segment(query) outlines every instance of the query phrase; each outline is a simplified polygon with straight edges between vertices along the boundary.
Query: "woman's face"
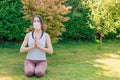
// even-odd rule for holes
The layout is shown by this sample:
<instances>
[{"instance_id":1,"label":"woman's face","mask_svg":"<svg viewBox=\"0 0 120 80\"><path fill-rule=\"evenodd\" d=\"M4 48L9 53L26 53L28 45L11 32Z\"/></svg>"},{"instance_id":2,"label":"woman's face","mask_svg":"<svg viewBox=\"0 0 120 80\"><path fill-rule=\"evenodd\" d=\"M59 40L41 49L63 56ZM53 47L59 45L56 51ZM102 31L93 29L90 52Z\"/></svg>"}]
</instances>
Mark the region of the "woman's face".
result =
<instances>
[{"instance_id":1,"label":"woman's face","mask_svg":"<svg viewBox=\"0 0 120 80\"><path fill-rule=\"evenodd\" d=\"M33 24L35 22L39 22L40 24L40 21L38 17L35 17L33 21Z\"/></svg>"},{"instance_id":2,"label":"woman's face","mask_svg":"<svg viewBox=\"0 0 120 80\"><path fill-rule=\"evenodd\" d=\"M38 17L35 17L33 21L33 25L34 29L41 29L41 25L40 21Z\"/></svg>"}]
</instances>

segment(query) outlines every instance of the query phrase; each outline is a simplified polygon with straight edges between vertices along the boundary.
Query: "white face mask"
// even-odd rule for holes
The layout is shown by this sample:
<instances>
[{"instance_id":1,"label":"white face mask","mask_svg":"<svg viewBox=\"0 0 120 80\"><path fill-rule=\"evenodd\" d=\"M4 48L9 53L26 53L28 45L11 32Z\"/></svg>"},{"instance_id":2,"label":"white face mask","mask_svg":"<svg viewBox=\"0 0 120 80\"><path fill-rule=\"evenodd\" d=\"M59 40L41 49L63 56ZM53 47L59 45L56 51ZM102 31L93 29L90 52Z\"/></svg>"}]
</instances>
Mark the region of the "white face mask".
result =
<instances>
[{"instance_id":1,"label":"white face mask","mask_svg":"<svg viewBox=\"0 0 120 80\"><path fill-rule=\"evenodd\" d=\"M34 29L40 29L41 28L41 24L38 22L34 22L33 25Z\"/></svg>"}]
</instances>

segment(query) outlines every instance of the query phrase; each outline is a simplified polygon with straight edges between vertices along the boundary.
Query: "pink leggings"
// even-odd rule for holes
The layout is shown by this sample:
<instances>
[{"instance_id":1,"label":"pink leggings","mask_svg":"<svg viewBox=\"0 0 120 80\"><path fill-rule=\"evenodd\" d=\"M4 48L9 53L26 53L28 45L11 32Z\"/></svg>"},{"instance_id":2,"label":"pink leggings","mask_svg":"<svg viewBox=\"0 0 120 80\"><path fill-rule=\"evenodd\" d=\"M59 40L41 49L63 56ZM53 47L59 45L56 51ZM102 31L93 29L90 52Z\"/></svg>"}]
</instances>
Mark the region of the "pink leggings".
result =
<instances>
[{"instance_id":1,"label":"pink leggings","mask_svg":"<svg viewBox=\"0 0 120 80\"><path fill-rule=\"evenodd\" d=\"M47 61L45 60L25 60L24 65L24 71L26 76L34 76L32 75L40 76L44 76L47 66Z\"/></svg>"}]
</instances>

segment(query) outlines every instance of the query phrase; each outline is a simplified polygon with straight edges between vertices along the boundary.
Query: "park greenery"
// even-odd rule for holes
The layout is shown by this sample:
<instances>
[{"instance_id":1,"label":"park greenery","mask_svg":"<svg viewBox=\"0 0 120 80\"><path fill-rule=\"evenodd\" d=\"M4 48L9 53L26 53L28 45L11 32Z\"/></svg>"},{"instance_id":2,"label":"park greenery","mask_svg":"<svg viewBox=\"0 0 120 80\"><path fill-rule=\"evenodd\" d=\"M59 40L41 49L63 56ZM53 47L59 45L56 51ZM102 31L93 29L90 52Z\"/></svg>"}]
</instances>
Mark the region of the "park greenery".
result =
<instances>
[{"instance_id":1,"label":"park greenery","mask_svg":"<svg viewBox=\"0 0 120 80\"><path fill-rule=\"evenodd\" d=\"M43 17L44 23L45 28L47 33L49 33L52 39L52 42L57 42L60 40L64 40L81 41L79 40L86 41L93 41L97 40L99 43L99 40L102 46L102 38L105 39L119 39L120 29L120 4L119 6L120 2L119 0L74 0L51 0L45 0L47 1L41 0L1 0L0 3L0 40L3 42L21 42L23 39L26 33L26 29L30 27L31 27L31 18L35 15L40 15Z\"/></svg>"},{"instance_id":2,"label":"park greenery","mask_svg":"<svg viewBox=\"0 0 120 80\"><path fill-rule=\"evenodd\" d=\"M62 37L63 37L64 40L73 40L78 41L80 40L85 41L89 41L94 40L95 33L95 29L91 29L89 26L89 21L91 21L89 15L90 13L89 8L85 7L82 3L83 0L67 0L67 3L66 1L65 5L69 5L72 6L71 13L70 13L65 16L69 16L70 17L69 21L68 21L64 23L66 30L66 32L64 32Z\"/></svg>"},{"instance_id":3,"label":"park greenery","mask_svg":"<svg viewBox=\"0 0 120 80\"><path fill-rule=\"evenodd\" d=\"M120 36L120 0L0 0L0 60L0 80L120 80L120 69L119 71L120 65L120 40L119 42ZM45 31L50 34L51 39L53 43L53 47L54 51L52 55L51 54L47 54L48 67L46 73L44 77L38 77L34 76L32 77L28 77L24 75L24 63L25 57L27 53L22 54L19 52L20 46L28 29L32 28L31 24L31 20L34 15L41 15L43 19L45 28Z\"/></svg>"},{"instance_id":4,"label":"park greenery","mask_svg":"<svg viewBox=\"0 0 120 80\"><path fill-rule=\"evenodd\" d=\"M100 35L100 47L102 47L102 39L104 36L104 35L109 33L110 32L116 32L116 29L119 28L120 28L120 9L119 11L120 5L120 1L118 0L109 0L111 1L107 0L87 0L83 3L90 8L91 12L90 16L92 21L92 24L90 24L90 27L95 28L97 33Z\"/></svg>"},{"instance_id":5,"label":"park greenery","mask_svg":"<svg viewBox=\"0 0 120 80\"><path fill-rule=\"evenodd\" d=\"M14 42L19 42L24 39L22 37L26 36L25 35L25 31L26 27L30 26L29 25L29 21L25 20L27 19L21 18L25 15L21 12L23 8L23 5L22 5L20 0L0 0L0 40L5 42L8 41L6 42L11 42L16 41Z\"/></svg>"}]
</instances>

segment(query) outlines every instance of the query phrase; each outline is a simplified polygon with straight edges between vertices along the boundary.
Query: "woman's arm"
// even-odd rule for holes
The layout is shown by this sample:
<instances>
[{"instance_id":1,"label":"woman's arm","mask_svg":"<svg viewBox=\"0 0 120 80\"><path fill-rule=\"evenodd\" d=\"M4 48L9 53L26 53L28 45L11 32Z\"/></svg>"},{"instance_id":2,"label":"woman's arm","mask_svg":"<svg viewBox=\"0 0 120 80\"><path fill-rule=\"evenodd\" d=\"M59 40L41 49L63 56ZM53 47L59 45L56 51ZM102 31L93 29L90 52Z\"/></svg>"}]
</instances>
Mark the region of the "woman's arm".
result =
<instances>
[{"instance_id":1,"label":"woman's arm","mask_svg":"<svg viewBox=\"0 0 120 80\"><path fill-rule=\"evenodd\" d=\"M21 53L26 52L34 48L34 45L30 47L26 47L26 46L28 42L29 33L27 34L26 35L22 44L20 50Z\"/></svg>"},{"instance_id":2,"label":"woman's arm","mask_svg":"<svg viewBox=\"0 0 120 80\"><path fill-rule=\"evenodd\" d=\"M48 34L46 36L47 48L41 47L43 46L38 45L38 49L39 48L43 51L48 52L46 53L52 54L53 52L53 50L50 37Z\"/></svg>"}]
</instances>

